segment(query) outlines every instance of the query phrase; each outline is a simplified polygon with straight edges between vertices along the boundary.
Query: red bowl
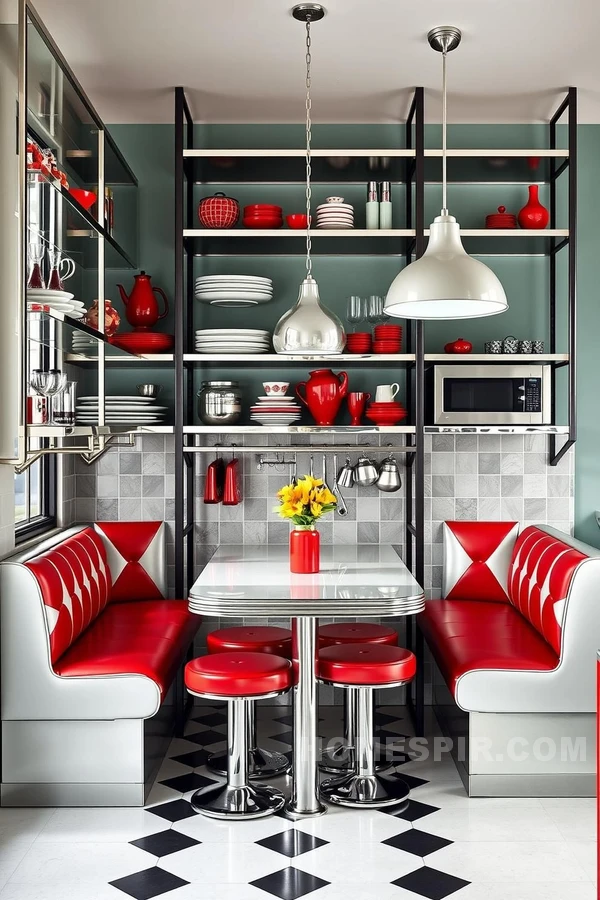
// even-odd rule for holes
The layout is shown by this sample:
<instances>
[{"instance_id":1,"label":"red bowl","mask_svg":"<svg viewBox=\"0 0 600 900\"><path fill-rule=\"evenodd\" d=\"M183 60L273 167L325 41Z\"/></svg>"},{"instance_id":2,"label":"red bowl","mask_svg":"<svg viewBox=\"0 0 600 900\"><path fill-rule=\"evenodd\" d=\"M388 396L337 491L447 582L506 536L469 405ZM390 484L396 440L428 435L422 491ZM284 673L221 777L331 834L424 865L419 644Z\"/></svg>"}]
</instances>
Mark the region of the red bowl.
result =
<instances>
[{"instance_id":1,"label":"red bowl","mask_svg":"<svg viewBox=\"0 0 600 900\"><path fill-rule=\"evenodd\" d=\"M367 412L365 417L376 425L381 426L392 426L397 424L403 420L407 414L405 411L396 414L395 416L383 417L379 415Z\"/></svg>"},{"instance_id":2,"label":"red bowl","mask_svg":"<svg viewBox=\"0 0 600 900\"><path fill-rule=\"evenodd\" d=\"M277 229L283 227L283 222L281 219L267 220L269 219L261 220L251 219L253 220L243 219L243 227L250 229Z\"/></svg>"},{"instance_id":3,"label":"red bowl","mask_svg":"<svg viewBox=\"0 0 600 900\"><path fill-rule=\"evenodd\" d=\"M168 352L172 350L174 346L174 336L172 335L155 332L133 332L129 333L116 334L109 338L109 342L113 345L121 349L134 353L159 353Z\"/></svg>"},{"instance_id":4,"label":"red bowl","mask_svg":"<svg viewBox=\"0 0 600 900\"><path fill-rule=\"evenodd\" d=\"M395 337L399 338L402 334L402 328L391 327L385 326L376 326L374 330L374 334L376 338Z\"/></svg>"},{"instance_id":5,"label":"red bowl","mask_svg":"<svg viewBox=\"0 0 600 900\"><path fill-rule=\"evenodd\" d=\"M386 403L381 402L379 403L375 402L369 404L368 409L371 411L384 414L390 413L394 413L398 411L403 411L404 409L403 404L394 402Z\"/></svg>"},{"instance_id":6,"label":"red bowl","mask_svg":"<svg viewBox=\"0 0 600 900\"><path fill-rule=\"evenodd\" d=\"M256 212L262 212L267 211L282 214L282 207L277 205L263 204L252 204L250 205L244 206L244 215L253 214Z\"/></svg>"},{"instance_id":7,"label":"red bowl","mask_svg":"<svg viewBox=\"0 0 600 900\"><path fill-rule=\"evenodd\" d=\"M89 211L97 199L97 194L93 191L76 188L70 188L69 192L78 203L87 211Z\"/></svg>"},{"instance_id":8,"label":"red bowl","mask_svg":"<svg viewBox=\"0 0 600 900\"><path fill-rule=\"evenodd\" d=\"M386 354L393 355L400 354L401 350L401 344L395 344L390 346L386 345L383 345L379 342L375 342L372 349L375 354Z\"/></svg>"},{"instance_id":9,"label":"red bowl","mask_svg":"<svg viewBox=\"0 0 600 900\"><path fill-rule=\"evenodd\" d=\"M303 229L307 228L308 218L306 214L290 214L286 216L286 222L288 226L293 229Z\"/></svg>"}]
</instances>

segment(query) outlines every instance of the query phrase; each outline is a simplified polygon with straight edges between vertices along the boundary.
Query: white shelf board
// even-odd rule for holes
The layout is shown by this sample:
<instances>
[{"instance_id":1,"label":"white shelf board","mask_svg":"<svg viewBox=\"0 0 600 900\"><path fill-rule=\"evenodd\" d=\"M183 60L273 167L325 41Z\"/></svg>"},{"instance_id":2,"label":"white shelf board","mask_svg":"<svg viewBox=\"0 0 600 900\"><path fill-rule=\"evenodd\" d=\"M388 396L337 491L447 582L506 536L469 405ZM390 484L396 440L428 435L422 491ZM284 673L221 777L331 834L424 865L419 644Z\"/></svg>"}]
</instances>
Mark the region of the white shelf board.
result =
<instances>
[{"instance_id":1,"label":"white shelf board","mask_svg":"<svg viewBox=\"0 0 600 900\"><path fill-rule=\"evenodd\" d=\"M242 228L220 229L211 228L205 229L183 229L184 238L212 237L243 238L267 238L280 237L295 238L307 236L307 229L252 229ZM352 238L405 237L415 237L416 233L415 229L360 229L356 228L346 229L322 229L317 228L309 230L312 239L337 237ZM529 234L532 232L520 232L524 234ZM478 234L478 230L472 234ZM534 233L539 235L539 231Z\"/></svg>"},{"instance_id":2,"label":"white shelf board","mask_svg":"<svg viewBox=\"0 0 600 900\"><path fill-rule=\"evenodd\" d=\"M569 157L569 149L532 149L510 148L491 149L483 148L479 149L473 148L453 148L447 150L447 154L448 158L488 158L506 157L516 158L527 157L537 158L535 157L546 158ZM430 148L424 150L424 157L441 157L443 152L441 148Z\"/></svg>"},{"instance_id":3,"label":"white shelf board","mask_svg":"<svg viewBox=\"0 0 600 900\"><path fill-rule=\"evenodd\" d=\"M227 425L218 426L196 425L183 427L183 434L227 434L231 433L240 434L340 434L382 433L411 434L416 433L415 426L408 425L386 426L364 425L356 427L352 426L328 426L306 425L280 426L245 425Z\"/></svg>"},{"instance_id":4,"label":"white shelf board","mask_svg":"<svg viewBox=\"0 0 600 900\"><path fill-rule=\"evenodd\" d=\"M126 365L128 366L143 363L156 364L174 362L174 354L143 354L141 355L114 356L106 355L105 359L106 365ZM66 354L65 358L65 362L70 363L98 363L98 357L71 352Z\"/></svg>"},{"instance_id":5,"label":"white shelf board","mask_svg":"<svg viewBox=\"0 0 600 900\"><path fill-rule=\"evenodd\" d=\"M190 353L183 356L184 362L203 363L237 362L242 363L268 363L279 364L283 362L301 364L317 362L327 364L338 364L349 365L368 362L394 362L399 364L415 362L415 354L341 354L334 356L306 355L301 356L272 353L264 354L206 354Z\"/></svg>"},{"instance_id":6,"label":"white shelf board","mask_svg":"<svg viewBox=\"0 0 600 900\"><path fill-rule=\"evenodd\" d=\"M101 435L106 436L133 433L174 434L174 426L170 425L113 426L103 426L77 425L71 426L45 425L27 425L27 437L48 438L61 438L90 437L94 435Z\"/></svg>"},{"instance_id":7,"label":"white shelf board","mask_svg":"<svg viewBox=\"0 0 600 900\"><path fill-rule=\"evenodd\" d=\"M569 434L569 425L495 425L485 426L481 425L477 426L469 425L444 425L436 426L426 425L423 432L432 434L449 433L478 434Z\"/></svg>"},{"instance_id":8,"label":"white shelf board","mask_svg":"<svg viewBox=\"0 0 600 900\"><path fill-rule=\"evenodd\" d=\"M219 158L224 157L249 158L253 157L296 158L306 158L306 148L246 148L226 149L198 148L196 149L184 149L183 156L190 158ZM388 149L368 149L355 148L351 149L311 149L311 156L315 158L346 157L367 158L372 156L377 157L411 158L415 157L415 150L402 148Z\"/></svg>"},{"instance_id":9,"label":"white shelf board","mask_svg":"<svg viewBox=\"0 0 600 900\"><path fill-rule=\"evenodd\" d=\"M520 363L569 362L569 354L564 353L546 354L499 354L487 353L479 354L475 353L463 354L441 353L426 353L424 357L425 361L442 362L450 364L476 362L483 362L492 364L497 363Z\"/></svg>"},{"instance_id":10,"label":"white shelf board","mask_svg":"<svg viewBox=\"0 0 600 900\"><path fill-rule=\"evenodd\" d=\"M499 238L497 237L517 239L548 237L569 237L569 229L523 229L519 228L509 229L487 229L489 228L476 229L460 228L461 237ZM424 234L429 237L430 229L424 229Z\"/></svg>"}]
</instances>

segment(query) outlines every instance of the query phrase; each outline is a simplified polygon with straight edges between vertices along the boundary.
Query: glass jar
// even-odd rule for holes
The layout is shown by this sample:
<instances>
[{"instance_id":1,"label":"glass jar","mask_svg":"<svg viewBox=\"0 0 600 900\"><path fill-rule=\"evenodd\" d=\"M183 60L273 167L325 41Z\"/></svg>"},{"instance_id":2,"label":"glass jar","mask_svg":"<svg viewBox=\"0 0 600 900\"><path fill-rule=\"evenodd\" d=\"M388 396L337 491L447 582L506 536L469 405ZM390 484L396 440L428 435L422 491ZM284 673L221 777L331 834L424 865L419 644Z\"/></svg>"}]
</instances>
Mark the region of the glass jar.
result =
<instances>
[{"instance_id":1,"label":"glass jar","mask_svg":"<svg viewBox=\"0 0 600 900\"><path fill-rule=\"evenodd\" d=\"M242 407L242 395L237 381L204 381L198 395L198 414L201 421L207 425L231 425L237 423L241 415Z\"/></svg>"}]
</instances>

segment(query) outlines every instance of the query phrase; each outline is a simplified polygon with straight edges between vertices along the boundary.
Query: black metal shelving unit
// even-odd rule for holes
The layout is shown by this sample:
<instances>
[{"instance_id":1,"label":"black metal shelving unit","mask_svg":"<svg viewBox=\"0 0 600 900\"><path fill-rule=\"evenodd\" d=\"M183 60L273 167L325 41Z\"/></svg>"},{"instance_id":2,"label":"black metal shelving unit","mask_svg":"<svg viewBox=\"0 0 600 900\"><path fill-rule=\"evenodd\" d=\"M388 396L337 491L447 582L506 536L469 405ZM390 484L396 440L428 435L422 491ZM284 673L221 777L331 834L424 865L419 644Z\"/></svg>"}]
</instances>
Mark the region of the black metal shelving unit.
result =
<instances>
[{"instance_id":1,"label":"black metal shelving unit","mask_svg":"<svg viewBox=\"0 0 600 900\"><path fill-rule=\"evenodd\" d=\"M548 124L548 144L545 150L450 150L449 178L458 181L474 169L477 182L491 183L500 176L489 160L503 156L508 179L524 183L531 179L531 158L537 158L536 179L550 182L550 227L543 232L524 231L510 233L467 228L461 231L467 252L503 255L545 254L550 264L549 314L550 320L550 354L536 356L536 361L551 363L554 388L556 368L567 366L568 425L556 426L556 406L552 410L552 425L528 428L436 427L426 424L425 373L439 354L425 354L426 325L421 321L407 323L405 339L408 358L402 364L407 376L407 405L412 431L406 434L407 471L412 475L405 479L405 523L398 523L399 538L404 527L405 562L421 584L424 580L424 434L454 432L548 433L550 441L549 465L557 465L577 437L576 382L576 274L577 90L571 87ZM209 246L209 252L223 254L234 240L237 253L290 253L303 253L302 235L248 234L239 229L213 234L189 227L194 219L193 185L196 177L204 183L224 183L231 177L215 167L212 158L220 151L194 150L193 118L182 87L175 90L175 248L176 252L175 293L176 326L175 333L176 548L175 557L178 595L185 596L194 576L194 481L193 444L206 429L189 427L194 415L193 371L201 360L186 352L186 340L193 328L193 257L204 247ZM381 241L379 252L404 257L407 263L423 254L426 245L425 188L436 180L433 174L441 151L425 148L424 91L420 86L414 92L406 123L405 149L394 151L394 182L406 185L406 227L382 234L322 235L313 244L314 252L359 252L366 241ZM233 151L239 158L271 156L260 163L271 184L300 181L298 164L304 151L248 151ZM568 256L567 336L568 354L557 354L557 257L565 249ZM568 229L557 228L557 181L563 173L568 173ZM424 675L421 666L410 698L419 734L423 731ZM423 656L422 638L416 623L410 624L408 640L421 660ZM566 115L567 148L557 146L558 122ZM355 170L365 163L354 160L348 174L349 184L356 181ZM519 357L490 357L491 363L513 362ZM282 166L280 175L273 176L273 158ZM453 357L452 361L469 365L469 359ZM567 435L563 444L557 448L557 436ZM318 443L319 450L341 450ZM277 446L277 433L273 431L272 450ZM261 363L259 356L253 363L240 361L235 365ZM344 150L325 151L333 157ZM393 359L380 364L394 366ZM340 180L337 174L328 180Z\"/></svg>"}]
</instances>

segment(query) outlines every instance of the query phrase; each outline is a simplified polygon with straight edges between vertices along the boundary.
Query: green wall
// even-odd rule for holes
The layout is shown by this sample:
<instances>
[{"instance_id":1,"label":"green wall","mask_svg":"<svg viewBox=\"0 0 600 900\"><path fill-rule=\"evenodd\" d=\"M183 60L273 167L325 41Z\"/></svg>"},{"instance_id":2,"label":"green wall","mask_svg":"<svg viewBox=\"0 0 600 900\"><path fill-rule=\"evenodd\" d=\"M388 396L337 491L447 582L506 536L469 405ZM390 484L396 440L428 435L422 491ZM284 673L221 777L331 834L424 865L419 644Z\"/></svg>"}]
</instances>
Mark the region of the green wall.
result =
<instances>
[{"instance_id":1,"label":"green wall","mask_svg":"<svg viewBox=\"0 0 600 900\"><path fill-rule=\"evenodd\" d=\"M600 185L597 175L600 156L600 125L579 126L578 255L578 435L576 451L575 503L576 536L600 547L600 532L594 520L594 508L600 508L600 467L597 462L600 443L600 422L596 397L600 383L596 368L600 315L596 294L600 276L597 217L600 206ZM117 125L110 128L140 182L139 212L140 226L139 263L172 298L174 275L174 188L173 127L164 125ZM430 323L427 327L427 350L441 350L445 342L460 335L471 339L480 349L485 340L512 334L548 340L548 264L543 257L480 257L502 278L511 308L501 316L461 323ZM270 275L275 285L275 302L252 314L243 310L236 320L243 327L270 327L295 300L303 268L302 258L290 256L236 256L224 261L218 257L195 260L196 272L235 272ZM384 293L401 263L395 257L316 257L314 268L324 302L344 317L346 297L353 293ZM450 208L464 227L482 227L484 215L502 204L515 213L526 200L526 186L500 183L504 174L497 173L498 183L478 186L455 184L449 190ZM208 147L302 147L303 125L218 125L196 127L196 145ZM508 147L545 147L546 129L542 126L453 126L449 146ZM391 125L359 126L321 126L314 126L314 146L403 147L403 130ZM249 186L230 182L222 188L245 204L249 202L280 202L288 212L303 209L302 189L294 185ZM196 304L196 327L228 325L223 311L203 310ZM128 393L137 380L135 374L119 369L110 375L111 385ZM114 285L120 280L129 288L132 283L131 271L109 273L107 295L120 305ZM344 194L356 206L359 225L365 192L362 185L345 188ZM426 192L426 218L437 213L440 189L431 185ZM403 226L403 193L395 188L395 227ZM172 376L158 370L152 377L166 384L166 400L172 395ZM427 127L426 146L439 146L439 127ZM333 191L333 185L315 185L314 196L316 203ZM219 189L220 185L194 188L196 200ZM363 374L367 388L378 379L375 367ZM250 398L261 379L258 371L246 387ZM565 349L565 328L559 323L559 350ZM559 203L559 225L565 224L566 204ZM291 370L268 370L273 377L291 376ZM563 255L558 283L565 285ZM558 198L564 197L564 176Z\"/></svg>"}]
</instances>

